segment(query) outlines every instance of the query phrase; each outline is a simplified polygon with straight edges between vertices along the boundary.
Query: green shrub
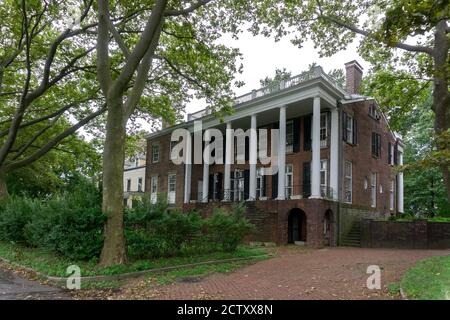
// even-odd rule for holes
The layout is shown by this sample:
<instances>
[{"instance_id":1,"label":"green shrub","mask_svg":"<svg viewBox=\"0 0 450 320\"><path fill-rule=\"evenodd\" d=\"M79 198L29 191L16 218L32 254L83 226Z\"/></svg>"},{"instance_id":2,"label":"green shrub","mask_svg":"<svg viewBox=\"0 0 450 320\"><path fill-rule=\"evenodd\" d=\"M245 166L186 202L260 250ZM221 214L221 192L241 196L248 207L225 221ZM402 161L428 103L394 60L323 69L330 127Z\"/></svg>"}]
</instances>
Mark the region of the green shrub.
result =
<instances>
[{"instance_id":1,"label":"green shrub","mask_svg":"<svg viewBox=\"0 0 450 320\"><path fill-rule=\"evenodd\" d=\"M125 234L130 256L135 257L156 257L171 256L179 254L188 247L193 247L200 238L203 222L199 214L194 211L186 214L176 209L169 209L167 202L160 200L155 204L151 204L147 201L142 201L131 209L126 209L125 222L126 229Z\"/></svg>"},{"instance_id":2,"label":"green shrub","mask_svg":"<svg viewBox=\"0 0 450 320\"><path fill-rule=\"evenodd\" d=\"M219 243L223 250L229 252L234 251L241 242L243 241L244 237L254 231L255 227L244 217L245 208L245 204L236 204L233 208L232 212L226 212L219 208L215 209L212 216L206 220L206 224L208 232L208 237L214 242Z\"/></svg>"},{"instance_id":3,"label":"green shrub","mask_svg":"<svg viewBox=\"0 0 450 320\"><path fill-rule=\"evenodd\" d=\"M146 257L162 257L203 253L215 250L232 251L242 242L244 237L254 230L254 226L244 218L244 205L236 205L231 213L218 209L214 212L213 216L207 219L203 219L198 212L194 211L184 213L176 209L170 209L167 203L162 200L154 204L144 201L132 209L127 209L125 217L125 235L130 256L139 258Z\"/></svg>"},{"instance_id":4,"label":"green shrub","mask_svg":"<svg viewBox=\"0 0 450 320\"><path fill-rule=\"evenodd\" d=\"M31 217L39 211L41 206L40 202L27 197L11 196L8 200L3 203L0 209L0 240L6 241L25 242L24 227L31 219Z\"/></svg>"},{"instance_id":5,"label":"green shrub","mask_svg":"<svg viewBox=\"0 0 450 320\"><path fill-rule=\"evenodd\" d=\"M31 221L24 227L24 232L28 243L33 246L50 249L70 258L77 259L91 259L99 256L103 244L102 231L105 218L101 210L101 199L99 191L92 184L86 183L81 183L71 191L73 192L53 197L37 212L32 216Z\"/></svg>"},{"instance_id":6,"label":"green shrub","mask_svg":"<svg viewBox=\"0 0 450 320\"><path fill-rule=\"evenodd\" d=\"M73 259L90 259L98 257L103 243L102 231L105 218L101 211L101 194L95 185L81 176L70 180L63 193L58 195L54 195L48 199L39 200L26 197L12 196L0 206L0 240L20 242L26 246L39 247L55 251L60 254Z\"/></svg>"}]
</instances>

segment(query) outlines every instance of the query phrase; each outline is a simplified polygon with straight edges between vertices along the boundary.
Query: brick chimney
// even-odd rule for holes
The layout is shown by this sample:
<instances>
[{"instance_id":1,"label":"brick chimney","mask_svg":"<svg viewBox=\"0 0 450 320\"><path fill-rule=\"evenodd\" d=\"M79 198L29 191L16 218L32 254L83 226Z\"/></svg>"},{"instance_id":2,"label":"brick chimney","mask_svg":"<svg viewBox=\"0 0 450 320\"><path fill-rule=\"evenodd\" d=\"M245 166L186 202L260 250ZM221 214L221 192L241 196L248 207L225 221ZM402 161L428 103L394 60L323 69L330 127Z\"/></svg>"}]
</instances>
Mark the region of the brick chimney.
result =
<instances>
[{"instance_id":1,"label":"brick chimney","mask_svg":"<svg viewBox=\"0 0 450 320\"><path fill-rule=\"evenodd\" d=\"M360 87L362 79L363 69L361 65L355 60L354 60L347 63L345 63L346 73L346 91L350 94L359 94Z\"/></svg>"}]
</instances>

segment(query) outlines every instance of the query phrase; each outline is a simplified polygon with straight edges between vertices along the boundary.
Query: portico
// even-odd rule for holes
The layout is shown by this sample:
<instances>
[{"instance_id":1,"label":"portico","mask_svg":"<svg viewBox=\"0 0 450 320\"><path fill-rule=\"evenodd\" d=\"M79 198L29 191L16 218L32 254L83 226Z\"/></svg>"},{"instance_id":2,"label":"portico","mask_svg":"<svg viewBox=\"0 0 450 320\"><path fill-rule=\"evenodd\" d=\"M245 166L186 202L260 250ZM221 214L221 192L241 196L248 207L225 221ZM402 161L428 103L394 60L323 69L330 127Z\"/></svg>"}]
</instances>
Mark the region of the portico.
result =
<instances>
[{"instance_id":1,"label":"portico","mask_svg":"<svg viewBox=\"0 0 450 320\"><path fill-rule=\"evenodd\" d=\"M274 144L276 148L276 163L270 164L278 169L277 180L277 190L275 200L284 200L292 198L305 198L303 187L298 182L292 187L292 191L287 195L287 188L286 173L286 156L293 157L294 151L286 149L292 134L292 119L310 115L312 119L310 128L311 146L310 150L295 150L295 152L303 152L311 154L310 177L310 194L305 195L312 199L319 199L326 198L330 200L337 200L338 180L338 153L339 147L338 142L339 130L338 111L336 103L332 104L319 94L295 102L279 105L263 111L238 117L238 113L227 119L224 124L220 124L208 126L208 122L203 122L203 130L212 127L220 129L223 133L224 139L224 164L212 164L220 169L223 174L223 193L220 198L221 201L235 201L231 196L236 187L232 180L235 178L233 169L238 167L248 171L245 184L244 200L249 201L262 200L257 196L258 180L257 170L261 165L258 161L258 129L265 128L279 130L278 143ZM237 140L233 135L234 129L241 129L246 132L247 154L245 165L236 165L236 158ZM202 178L202 199L191 199L186 191L185 196L185 204L192 201L207 202L211 198L209 182L213 181L209 178L211 165L203 163ZM195 187L196 183L192 184L190 170L190 166L186 164L185 188ZM321 179L321 154L329 164L329 172ZM321 134L321 115L325 114L331 119L326 124L326 135ZM268 151L272 147L268 138L266 143ZM303 136L305 129L295 133ZM290 132L286 132L289 125ZM271 179L267 175L265 179ZM274 123L273 119L279 120Z\"/></svg>"}]
</instances>

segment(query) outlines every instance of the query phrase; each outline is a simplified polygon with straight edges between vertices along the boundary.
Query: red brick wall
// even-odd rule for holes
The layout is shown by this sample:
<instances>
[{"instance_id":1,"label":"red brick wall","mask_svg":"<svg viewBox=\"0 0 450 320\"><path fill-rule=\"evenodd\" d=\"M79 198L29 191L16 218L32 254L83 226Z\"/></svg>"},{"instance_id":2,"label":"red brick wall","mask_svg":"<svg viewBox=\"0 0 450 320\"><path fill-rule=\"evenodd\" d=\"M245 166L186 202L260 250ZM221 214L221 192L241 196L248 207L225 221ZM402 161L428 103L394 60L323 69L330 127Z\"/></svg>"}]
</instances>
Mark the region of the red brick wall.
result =
<instances>
[{"instance_id":1,"label":"red brick wall","mask_svg":"<svg viewBox=\"0 0 450 320\"><path fill-rule=\"evenodd\" d=\"M153 175L158 175L158 193L163 194L167 197L168 187L168 174L176 174L176 204L181 205L184 200L184 165L174 165L170 159L170 133L147 141L147 164L145 188L146 193L150 193L150 189L151 185L150 180ZM159 144L159 162L155 163L152 162L152 144Z\"/></svg>"},{"instance_id":2,"label":"red brick wall","mask_svg":"<svg viewBox=\"0 0 450 320\"><path fill-rule=\"evenodd\" d=\"M356 118L357 124L357 145L351 145L343 141L341 143L343 148L342 171L342 176L344 173L344 166L345 160L352 162L352 177L353 181L352 186L353 199L352 204L357 206L370 208L371 203L370 172L377 172L377 195L376 210L386 214L390 212L389 195L390 183L391 179L395 179L395 175L392 166L388 164L388 143L394 144L395 140L384 118L376 120L369 115L369 107L374 101L369 101L359 102L343 105L343 111ZM372 154L371 146L372 144L372 131L381 135L381 154L379 158L375 158ZM341 179L341 190L344 191L344 179ZM367 178L367 189L364 188L364 182ZM383 193L380 194L379 188L381 184Z\"/></svg>"}]
</instances>

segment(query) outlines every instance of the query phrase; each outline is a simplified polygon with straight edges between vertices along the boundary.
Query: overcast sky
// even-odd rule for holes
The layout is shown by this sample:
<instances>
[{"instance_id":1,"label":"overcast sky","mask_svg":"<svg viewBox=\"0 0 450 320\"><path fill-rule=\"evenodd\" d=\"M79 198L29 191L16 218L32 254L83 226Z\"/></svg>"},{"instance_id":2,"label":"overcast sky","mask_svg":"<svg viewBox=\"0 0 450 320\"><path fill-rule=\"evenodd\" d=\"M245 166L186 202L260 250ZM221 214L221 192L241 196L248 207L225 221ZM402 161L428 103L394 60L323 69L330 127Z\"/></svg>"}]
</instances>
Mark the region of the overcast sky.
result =
<instances>
[{"instance_id":1,"label":"overcast sky","mask_svg":"<svg viewBox=\"0 0 450 320\"><path fill-rule=\"evenodd\" d=\"M243 74L236 74L236 80L241 80L246 83L243 87L234 89L237 96L249 92L253 89L259 88L259 80L273 75L276 69L286 68L292 75L296 75L306 70L311 63L315 62L322 66L327 73L330 70L340 68L344 69L344 64L349 61L356 60L362 65L366 72L369 66L357 53L357 41L353 42L346 51L342 51L331 57L325 58L320 58L318 52L314 47L312 42L305 43L301 49L292 44L287 37L276 43L273 38L267 38L263 36L254 36L247 32L243 32L240 36L239 40L232 39L231 36L226 35L221 38L219 42L228 46L238 48L243 56ZM207 107L202 101L193 101L186 108L186 113L192 113Z\"/></svg>"}]
</instances>

